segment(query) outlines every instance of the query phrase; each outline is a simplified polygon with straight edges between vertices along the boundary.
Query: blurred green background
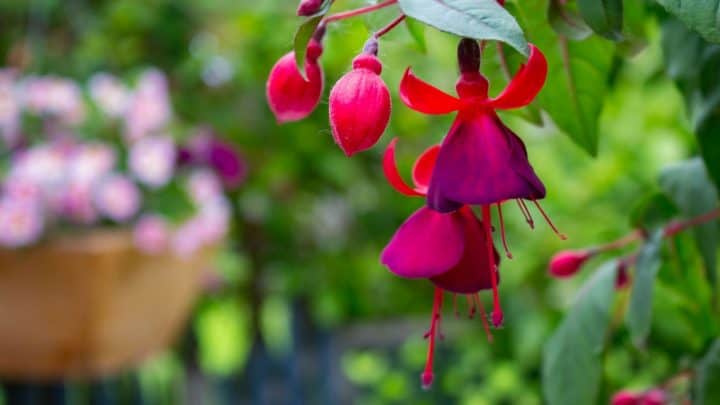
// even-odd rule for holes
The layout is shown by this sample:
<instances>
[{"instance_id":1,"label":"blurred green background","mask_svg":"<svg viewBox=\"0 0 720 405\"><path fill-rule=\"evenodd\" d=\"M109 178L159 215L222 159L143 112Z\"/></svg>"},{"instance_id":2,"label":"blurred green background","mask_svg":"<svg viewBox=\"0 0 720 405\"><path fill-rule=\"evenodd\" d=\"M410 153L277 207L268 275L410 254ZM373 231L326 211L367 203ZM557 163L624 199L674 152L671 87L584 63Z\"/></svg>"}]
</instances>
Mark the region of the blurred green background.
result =
<instances>
[{"instance_id":1,"label":"blurred green background","mask_svg":"<svg viewBox=\"0 0 720 405\"><path fill-rule=\"evenodd\" d=\"M278 126L265 102L265 81L272 64L290 49L297 24L294 1L180 0L3 0L0 4L0 52L5 64L27 73L53 73L85 81L93 72L106 71L128 78L147 66L157 66L169 74L175 114L184 122L208 124L243 150L250 163L250 177L238 196L240 230L216 260L223 282L203 297L194 314L188 336L173 350L147 364L140 372L140 383L150 403L178 403L183 396L188 403L231 403L256 398L264 388L266 400L374 404L410 403L509 404L541 404L540 367L542 348L581 283L594 267L589 265L582 276L563 282L547 277L547 259L559 249L583 247L615 239L631 231L627 213L640 197L655 189L659 168L690 156L695 148L679 92L662 73L659 27L651 20L647 26L649 45L616 69L610 94L600 117L600 155L593 160L550 124L541 129L512 114L502 116L526 143L531 161L549 191L543 206L569 240L561 242L543 222L530 231L518 210L507 208L505 216L513 258L502 262L501 296L506 313L504 329L494 331L494 343L487 342L479 319L454 318L448 311L435 367L438 382L429 393L419 389L426 348L422 336L429 322L433 288L428 282L401 280L379 265L379 252L405 218L424 202L397 194L385 183L380 166L381 153L392 137L399 136L398 157L402 174L408 175L414 157L429 145L440 142L453 117L426 117L405 107L396 97L399 78L408 65L428 81L450 92L456 79L455 38L428 28L426 53L420 51L403 25L382 39L379 55L384 65L383 77L394 95L391 124L377 147L348 160L331 140L327 114L327 90L349 67L370 33L394 16L388 11L331 25L321 61L326 74L326 92L318 109L305 121ZM670 375L686 350L697 350L702 342L661 328L652 338L650 351L642 353L630 348L625 331L618 331L604 360L603 398L624 386L645 388ZM489 77L500 78L491 59L484 64ZM672 307L655 320L674 319ZM363 4L358 1L343 1L342 8ZM505 83L494 81L492 91L497 92Z\"/></svg>"}]
</instances>

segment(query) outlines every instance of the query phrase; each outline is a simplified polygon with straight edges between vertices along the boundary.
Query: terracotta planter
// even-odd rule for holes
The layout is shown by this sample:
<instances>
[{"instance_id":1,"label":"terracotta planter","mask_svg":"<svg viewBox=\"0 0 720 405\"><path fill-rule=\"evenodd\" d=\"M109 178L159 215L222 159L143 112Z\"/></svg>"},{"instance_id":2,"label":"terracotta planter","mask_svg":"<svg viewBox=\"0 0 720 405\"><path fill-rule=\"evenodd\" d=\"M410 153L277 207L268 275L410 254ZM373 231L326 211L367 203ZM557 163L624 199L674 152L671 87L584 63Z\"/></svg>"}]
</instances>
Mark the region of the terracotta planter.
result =
<instances>
[{"instance_id":1,"label":"terracotta planter","mask_svg":"<svg viewBox=\"0 0 720 405\"><path fill-rule=\"evenodd\" d=\"M153 256L143 254L133 247L129 233L117 231L94 231L84 235L59 238L37 247L20 250L0 250L0 377L19 380L41 380L74 377L95 377L114 373L133 367L152 354L166 348L181 329L199 292L199 276L210 255L206 251L185 261L170 254Z\"/></svg>"}]
</instances>

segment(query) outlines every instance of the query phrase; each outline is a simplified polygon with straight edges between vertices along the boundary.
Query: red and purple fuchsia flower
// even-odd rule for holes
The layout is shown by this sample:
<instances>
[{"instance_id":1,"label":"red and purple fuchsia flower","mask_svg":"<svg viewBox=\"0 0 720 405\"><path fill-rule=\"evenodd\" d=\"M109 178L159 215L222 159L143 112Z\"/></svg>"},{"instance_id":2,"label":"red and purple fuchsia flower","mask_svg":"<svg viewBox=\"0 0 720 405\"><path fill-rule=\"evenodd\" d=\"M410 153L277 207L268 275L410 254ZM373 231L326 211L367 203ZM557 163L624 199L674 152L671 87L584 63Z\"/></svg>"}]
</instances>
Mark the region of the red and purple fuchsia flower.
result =
<instances>
[{"instance_id":1,"label":"red and purple fuchsia flower","mask_svg":"<svg viewBox=\"0 0 720 405\"><path fill-rule=\"evenodd\" d=\"M506 238L502 208L505 202L514 200L531 228L535 226L527 203L535 205L552 229L563 239L538 202L546 196L545 187L531 166L524 142L502 122L496 111L521 108L531 103L544 85L548 70L546 59L539 49L530 44L528 59L501 93L492 99L488 94L488 80L480 73L481 47L477 40L463 38L458 47L460 77L456 85L457 97L448 94L419 79L408 68L400 84L400 98L408 107L421 113L435 115L456 113L456 118L441 145L430 148L419 157L413 169L413 188L403 181L395 165L395 139L390 143L383 160L384 173L392 186L403 195L425 197L427 202L403 223L382 252L381 262L399 277L427 279L436 286L430 328L426 334L429 344L426 367L421 377L424 388L432 385L434 348L439 331L444 293L451 293L455 304L458 294L466 295L472 316L478 308L489 339L490 327L479 294L483 290L491 290L493 307L489 317L493 327L500 327L504 323L499 294L499 256L493 243L493 215L497 216L501 240L506 256L512 258ZM386 26L373 34L360 54L353 61L352 69L333 86L329 98L329 115L333 138L348 157L375 145L387 127L391 111L390 93L381 77L382 65L378 57L378 39L398 25L406 17L401 14ZM306 77L299 72L292 53L283 56L272 69L267 84L267 97L271 109L280 123L304 118L314 110L322 93L322 72L317 60L322 55L322 40L329 23L395 5L398 0L386 0L376 4L324 17L309 42L305 63ZM320 11L323 1L302 0L298 8L298 15L310 16ZM471 206L477 206L479 218Z\"/></svg>"}]
</instances>

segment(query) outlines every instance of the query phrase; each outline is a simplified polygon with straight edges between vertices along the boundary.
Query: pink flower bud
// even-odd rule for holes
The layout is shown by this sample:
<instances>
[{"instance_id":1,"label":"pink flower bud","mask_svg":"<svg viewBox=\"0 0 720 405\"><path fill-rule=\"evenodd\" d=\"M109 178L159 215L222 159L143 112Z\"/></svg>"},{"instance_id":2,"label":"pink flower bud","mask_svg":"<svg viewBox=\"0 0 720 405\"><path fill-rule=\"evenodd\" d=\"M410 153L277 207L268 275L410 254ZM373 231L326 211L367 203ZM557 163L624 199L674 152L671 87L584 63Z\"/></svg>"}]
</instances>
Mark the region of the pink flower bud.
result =
<instances>
[{"instance_id":1,"label":"pink flower bud","mask_svg":"<svg viewBox=\"0 0 720 405\"><path fill-rule=\"evenodd\" d=\"M558 278L564 278L573 276L592 255L590 251L584 250L578 251L563 251L556 254L551 260L549 266L549 272L551 276Z\"/></svg>"},{"instance_id":2,"label":"pink flower bud","mask_svg":"<svg viewBox=\"0 0 720 405\"><path fill-rule=\"evenodd\" d=\"M323 0L301 0L298 7L297 12L297 16L310 16L318 12L320 8L324 2Z\"/></svg>"},{"instance_id":3,"label":"pink flower bud","mask_svg":"<svg viewBox=\"0 0 720 405\"><path fill-rule=\"evenodd\" d=\"M305 66L307 80L303 78L296 66L294 52L285 55L272 67L266 86L266 94L269 106L279 123L301 120L309 115L315 108L319 102L323 87L323 72L318 63L318 59L322 53L322 45L314 39L308 44Z\"/></svg>"},{"instance_id":4,"label":"pink flower bud","mask_svg":"<svg viewBox=\"0 0 720 405\"><path fill-rule=\"evenodd\" d=\"M625 288L629 283L629 276L627 268L627 263L621 260L618 265L615 283L615 289L618 290Z\"/></svg>"},{"instance_id":5,"label":"pink flower bud","mask_svg":"<svg viewBox=\"0 0 720 405\"><path fill-rule=\"evenodd\" d=\"M656 388L648 391L643 394L638 403L640 405L662 405L666 404L667 400L666 392L661 389Z\"/></svg>"},{"instance_id":6,"label":"pink flower bud","mask_svg":"<svg viewBox=\"0 0 720 405\"><path fill-rule=\"evenodd\" d=\"M390 117L391 103L389 91L380 76L382 65L375 55L364 53L353 60L353 70L342 77L335 85L331 91L329 99L329 108L330 122L334 139L347 156L370 148L377 142L387 126Z\"/></svg>"},{"instance_id":7,"label":"pink flower bud","mask_svg":"<svg viewBox=\"0 0 720 405\"><path fill-rule=\"evenodd\" d=\"M638 394L625 390L617 392L612 398L611 401L611 405L640 405L640 397Z\"/></svg>"}]
</instances>

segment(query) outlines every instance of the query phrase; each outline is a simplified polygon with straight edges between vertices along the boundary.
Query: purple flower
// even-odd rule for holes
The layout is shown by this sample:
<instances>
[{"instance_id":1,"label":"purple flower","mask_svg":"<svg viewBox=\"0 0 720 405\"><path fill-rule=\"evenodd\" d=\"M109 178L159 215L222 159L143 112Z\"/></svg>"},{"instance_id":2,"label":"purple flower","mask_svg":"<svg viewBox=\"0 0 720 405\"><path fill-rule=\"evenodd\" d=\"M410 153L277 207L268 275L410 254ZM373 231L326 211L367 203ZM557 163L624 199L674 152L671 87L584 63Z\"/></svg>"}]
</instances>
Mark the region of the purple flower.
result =
<instances>
[{"instance_id":1,"label":"purple flower","mask_svg":"<svg viewBox=\"0 0 720 405\"><path fill-rule=\"evenodd\" d=\"M118 80L115 76L105 73L97 73L90 78L89 85L90 94L94 102L99 106L103 113L113 118L120 117L127 111L131 95L129 89Z\"/></svg>"},{"instance_id":2,"label":"purple flower","mask_svg":"<svg viewBox=\"0 0 720 405\"><path fill-rule=\"evenodd\" d=\"M39 203L27 200L17 200L6 196L0 200L0 245L12 248L26 246L38 240L42 234L44 227L44 219L42 210Z\"/></svg>"},{"instance_id":3,"label":"purple flower","mask_svg":"<svg viewBox=\"0 0 720 405\"><path fill-rule=\"evenodd\" d=\"M168 136L147 136L133 143L130 149L129 156L129 169L137 180L153 188L158 188L162 187L168 183L173 175L176 159L177 152L173 140Z\"/></svg>"},{"instance_id":4,"label":"purple flower","mask_svg":"<svg viewBox=\"0 0 720 405\"><path fill-rule=\"evenodd\" d=\"M170 119L171 113L171 109L169 97L167 80L164 74L160 71L156 69L149 69L144 72L140 78L136 89L131 98L125 114L126 126L126 130L125 135L128 140L133 141L155 132L162 130Z\"/></svg>"},{"instance_id":5,"label":"purple flower","mask_svg":"<svg viewBox=\"0 0 720 405\"><path fill-rule=\"evenodd\" d=\"M205 130L192 138L185 149L181 153L182 163L188 162L210 166L221 178L225 187L229 189L234 189L241 185L245 179L247 174L247 163L237 149L230 144L220 140L208 131Z\"/></svg>"},{"instance_id":6,"label":"purple flower","mask_svg":"<svg viewBox=\"0 0 720 405\"><path fill-rule=\"evenodd\" d=\"M126 222L135 215L139 211L141 203L141 195L137 186L128 178L119 174L111 174L100 181L95 190L94 198L98 211L103 215L117 222Z\"/></svg>"},{"instance_id":7,"label":"purple flower","mask_svg":"<svg viewBox=\"0 0 720 405\"><path fill-rule=\"evenodd\" d=\"M134 228L133 236L136 247L143 252L150 254L158 254L163 252L167 247L170 236L169 228L167 223L161 216L155 215L143 215L138 221Z\"/></svg>"}]
</instances>

